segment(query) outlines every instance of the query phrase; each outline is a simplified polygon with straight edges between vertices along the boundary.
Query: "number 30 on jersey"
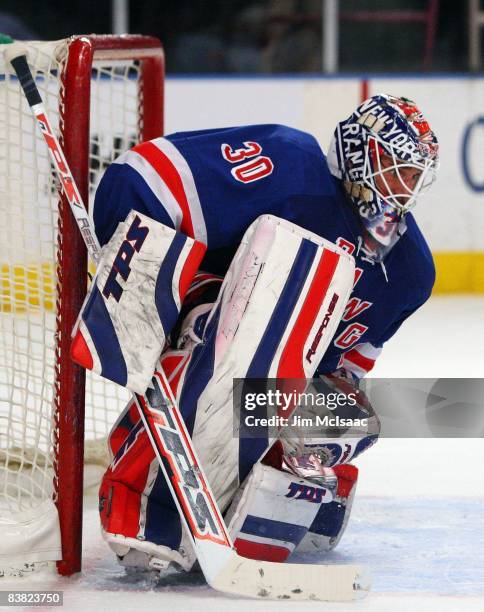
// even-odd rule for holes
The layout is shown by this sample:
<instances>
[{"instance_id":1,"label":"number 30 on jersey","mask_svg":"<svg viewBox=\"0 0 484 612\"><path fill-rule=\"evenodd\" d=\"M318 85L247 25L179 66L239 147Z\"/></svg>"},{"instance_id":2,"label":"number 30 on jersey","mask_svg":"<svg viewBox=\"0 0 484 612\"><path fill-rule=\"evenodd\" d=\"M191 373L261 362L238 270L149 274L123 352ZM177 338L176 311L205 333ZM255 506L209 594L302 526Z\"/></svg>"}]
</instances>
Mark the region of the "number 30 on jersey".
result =
<instances>
[{"instance_id":1,"label":"number 30 on jersey","mask_svg":"<svg viewBox=\"0 0 484 612\"><path fill-rule=\"evenodd\" d=\"M271 174L274 168L274 165L269 157L261 155L262 148L257 142L249 141L243 141L243 147L234 149L228 144L221 144L222 157L231 164L238 164L231 168L231 175L238 181L245 183L250 183L261 179Z\"/></svg>"}]
</instances>

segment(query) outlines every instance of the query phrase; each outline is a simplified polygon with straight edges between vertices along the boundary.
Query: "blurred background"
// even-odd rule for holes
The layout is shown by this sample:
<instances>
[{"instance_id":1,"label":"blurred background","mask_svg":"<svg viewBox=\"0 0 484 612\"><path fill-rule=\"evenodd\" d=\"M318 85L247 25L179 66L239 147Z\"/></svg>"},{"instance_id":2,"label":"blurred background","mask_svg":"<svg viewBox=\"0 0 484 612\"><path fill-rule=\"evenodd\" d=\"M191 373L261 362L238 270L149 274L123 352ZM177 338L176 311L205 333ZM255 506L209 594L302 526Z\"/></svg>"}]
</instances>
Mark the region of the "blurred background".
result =
<instances>
[{"instance_id":1,"label":"blurred background","mask_svg":"<svg viewBox=\"0 0 484 612\"><path fill-rule=\"evenodd\" d=\"M67 7L63 0L3 0L0 9L0 30L17 38L57 39L76 33L117 33L128 32L156 35L163 41L167 54L167 73L286 73L378 71L457 71L478 70L482 47L478 40L479 0L299 0L97 0L70 0Z\"/></svg>"}]
</instances>

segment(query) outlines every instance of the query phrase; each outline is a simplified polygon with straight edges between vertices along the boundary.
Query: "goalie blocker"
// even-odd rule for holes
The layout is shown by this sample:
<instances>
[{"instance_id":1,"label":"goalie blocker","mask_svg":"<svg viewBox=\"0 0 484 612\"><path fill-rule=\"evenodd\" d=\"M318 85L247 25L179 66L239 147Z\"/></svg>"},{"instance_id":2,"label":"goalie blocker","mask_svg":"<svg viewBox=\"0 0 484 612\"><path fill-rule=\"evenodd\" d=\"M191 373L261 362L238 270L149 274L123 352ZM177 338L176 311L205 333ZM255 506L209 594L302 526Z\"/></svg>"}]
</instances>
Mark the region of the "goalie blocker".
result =
<instances>
[{"instance_id":1,"label":"goalie blocker","mask_svg":"<svg viewBox=\"0 0 484 612\"><path fill-rule=\"evenodd\" d=\"M263 216L256 221L245 234L214 302L196 304L183 321L177 346L164 352L161 361L214 493L222 511L228 507L240 485L266 452L273 441L268 438L239 438L234 436L232 387L234 378L281 378L305 380L311 378L332 337L344 310L354 280L354 261L345 252L316 235L272 216ZM114 427L110 439L112 462L104 477L100 492L101 519L105 538L127 565L132 558L138 566L142 552L147 562L173 561L188 570L195 559L182 531L179 517L135 407L130 403ZM313 509L300 526L305 532L315 518ZM220 282L206 275L206 288ZM194 280L195 288L203 274Z\"/></svg>"},{"instance_id":2,"label":"goalie blocker","mask_svg":"<svg viewBox=\"0 0 484 612\"><path fill-rule=\"evenodd\" d=\"M109 242L104 248L92 286L79 315L73 334L71 349L71 358L84 367L137 393L144 393L149 384L167 337L175 324L179 315L182 301L204 255L206 250L204 245L138 212L131 211L124 222L120 223Z\"/></svg>"}]
</instances>

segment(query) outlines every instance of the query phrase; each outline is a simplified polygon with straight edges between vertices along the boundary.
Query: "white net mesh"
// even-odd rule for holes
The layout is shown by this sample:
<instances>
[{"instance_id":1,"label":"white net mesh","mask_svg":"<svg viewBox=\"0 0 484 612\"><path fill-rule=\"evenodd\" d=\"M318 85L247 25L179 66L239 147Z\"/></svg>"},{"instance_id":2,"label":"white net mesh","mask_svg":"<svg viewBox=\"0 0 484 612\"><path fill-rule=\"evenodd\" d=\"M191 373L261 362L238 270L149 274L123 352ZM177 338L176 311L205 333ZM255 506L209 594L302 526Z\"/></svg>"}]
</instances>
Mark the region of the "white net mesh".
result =
<instances>
[{"instance_id":1,"label":"white net mesh","mask_svg":"<svg viewBox=\"0 0 484 612\"><path fill-rule=\"evenodd\" d=\"M92 102L90 148L90 209L92 210L93 197L97 186L106 168L116 157L139 141L138 114L138 99L139 67L133 62L111 62L109 68L95 63L96 69L93 73L91 88ZM129 398L129 392L89 372L86 381L86 437L88 441L106 437L107 430L114 422ZM96 449L90 444L85 447L92 450L90 457L94 460L93 453Z\"/></svg>"},{"instance_id":2,"label":"white net mesh","mask_svg":"<svg viewBox=\"0 0 484 612\"><path fill-rule=\"evenodd\" d=\"M11 519L14 513L34 508L52 497L53 434L52 422L55 353L56 285L55 274L58 197L46 146L40 135L16 79L6 71L0 52L0 228L0 517ZM104 170L119 153L138 141L138 94L139 68L135 61L94 64L92 85L90 155L90 201ZM106 435L128 399L127 392L88 373L86 385L86 422L87 460L103 461ZM60 64L66 56L68 40L54 43L28 43L30 65L54 129L59 129Z\"/></svg>"}]
</instances>

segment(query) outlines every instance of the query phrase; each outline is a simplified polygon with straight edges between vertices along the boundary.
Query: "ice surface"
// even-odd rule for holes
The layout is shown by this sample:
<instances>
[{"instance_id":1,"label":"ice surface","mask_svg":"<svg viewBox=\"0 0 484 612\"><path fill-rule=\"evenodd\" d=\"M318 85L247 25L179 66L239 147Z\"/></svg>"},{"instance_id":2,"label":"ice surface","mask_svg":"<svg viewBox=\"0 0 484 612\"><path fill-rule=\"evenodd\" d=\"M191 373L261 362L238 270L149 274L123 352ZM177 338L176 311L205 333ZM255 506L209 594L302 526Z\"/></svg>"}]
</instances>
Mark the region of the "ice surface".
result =
<instances>
[{"instance_id":1,"label":"ice surface","mask_svg":"<svg viewBox=\"0 0 484 612\"><path fill-rule=\"evenodd\" d=\"M484 376L484 296L434 296L406 321L402 325L399 331L385 346L383 352L371 374L376 377L414 377L445 377L449 378L458 377L468 378Z\"/></svg>"},{"instance_id":2,"label":"ice surface","mask_svg":"<svg viewBox=\"0 0 484 612\"><path fill-rule=\"evenodd\" d=\"M360 476L353 514L346 533L337 550L326 557L320 557L319 562L365 562L371 567L375 587L367 599L353 604L323 604L315 602L273 602L233 599L215 593L206 586L201 575L188 576L169 573L156 583L143 576L127 576L117 565L99 536L95 494L86 495L83 574L78 577L67 579L49 574L15 580L0 580L0 588L55 588L64 590L64 610L160 610L221 611L258 610L279 612L283 609L374 612L427 611L484 611L484 445L482 439L385 439L359 458ZM484 297L435 297L403 326L395 338L388 343L375 369L374 375L384 377L482 377L484 373ZM316 562L314 557L300 555L296 560Z\"/></svg>"}]
</instances>

